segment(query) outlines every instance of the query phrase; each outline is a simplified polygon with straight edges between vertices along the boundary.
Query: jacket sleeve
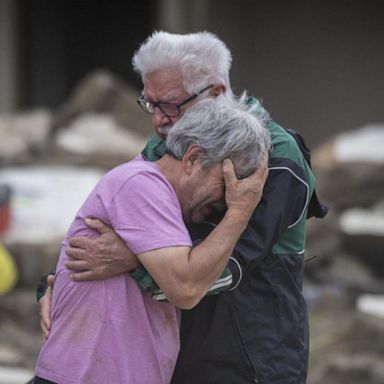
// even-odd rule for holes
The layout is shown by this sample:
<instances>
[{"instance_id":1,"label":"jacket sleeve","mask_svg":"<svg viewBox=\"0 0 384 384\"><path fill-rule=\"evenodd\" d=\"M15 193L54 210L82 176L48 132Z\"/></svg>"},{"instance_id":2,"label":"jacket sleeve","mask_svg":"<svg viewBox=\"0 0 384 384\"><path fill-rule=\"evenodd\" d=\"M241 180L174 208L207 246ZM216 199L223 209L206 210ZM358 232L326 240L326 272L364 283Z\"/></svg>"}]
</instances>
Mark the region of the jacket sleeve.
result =
<instances>
[{"instance_id":1,"label":"jacket sleeve","mask_svg":"<svg viewBox=\"0 0 384 384\"><path fill-rule=\"evenodd\" d=\"M259 265L268 257L273 257L271 250L274 245L284 230L293 225L306 213L309 199L309 187L305 179L304 171L293 162L287 159L272 159L269 170L269 175L266 183L261 201L254 212L246 229L240 239L228 264L228 268L231 270L233 278L232 289L236 288L240 281L244 273L253 269Z\"/></svg>"}]
</instances>

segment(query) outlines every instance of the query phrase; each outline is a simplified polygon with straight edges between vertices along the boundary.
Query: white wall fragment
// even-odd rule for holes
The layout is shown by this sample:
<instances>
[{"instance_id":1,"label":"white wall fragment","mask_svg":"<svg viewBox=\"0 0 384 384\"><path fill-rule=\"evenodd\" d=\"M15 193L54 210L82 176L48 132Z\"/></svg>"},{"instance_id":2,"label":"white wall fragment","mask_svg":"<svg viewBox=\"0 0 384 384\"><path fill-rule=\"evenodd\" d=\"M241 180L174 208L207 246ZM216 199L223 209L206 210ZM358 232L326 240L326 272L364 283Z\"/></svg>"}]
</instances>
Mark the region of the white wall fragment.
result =
<instances>
[{"instance_id":1,"label":"white wall fragment","mask_svg":"<svg viewBox=\"0 0 384 384\"><path fill-rule=\"evenodd\" d=\"M361 162L384 163L384 125L376 124L371 125L368 125L357 130L344 133L339 135L336 139L334 149L334 155L336 160L343 162Z\"/></svg>"},{"instance_id":2,"label":"white wall fragment","mask_svg":"<svg viewBox=\"0 0 384 384\"><path fill-rule=\"evenodd\" d=\"M73 121L71 125L61 130L58 134L56 140L59 147L71 152L87 155L95 153L106 154L120 154L132 157L138 155L145 146L145 138L119 126L116 122L112 115L93 113L88 113L82 115Z\"/></svg>"},{"instance_id":3,"label":"white wall fragment","mask_svg":"<svg viewBox=\"0 0 384 384\"><path fill-rule=\"evenodd\" d=\"M376 205L370 209L354 208L344 211L340 216L340 225L344 233L351 235L367 235L384 236L384 204L381 203Z\"/></svg>"},{"instance_id":4,"label":"white wall fragment","mask_svg":"<svg viewBox=\"0 0 384 384\"><path fill-rule=\"evenodd\" d=\"M6 242L13 243L38 244L62 238L65 234L76 213L85 199L105 172L94 168L37 166L35 167L11 167L0 170L0 183L8 184L12 190L11 212L12 216L10 228L5 234Z\"/></svg>"},{"instance_id":5,"label":"white wall fragment","mask_svg":"<svg viewBox=\"0 0 384 384\"><path fill-rule=\"evenodd\" d=\"M34 375L32 370L28 370L20 368L4 367L0 366L0 384L24 384L28 381L31 380Z\"/></svg>"},{"instance_id":6,"label":"white wall fragment","mask_svg":"<svg viewBox=\"0 0 384 384\"><path fill-rule=\"evenodd\" d=\"M360 312L376 316L384 319L384 295L374 295L366 294L361 296L360 296L357 301L357 308Z\"/></svg>"}]
</instances>

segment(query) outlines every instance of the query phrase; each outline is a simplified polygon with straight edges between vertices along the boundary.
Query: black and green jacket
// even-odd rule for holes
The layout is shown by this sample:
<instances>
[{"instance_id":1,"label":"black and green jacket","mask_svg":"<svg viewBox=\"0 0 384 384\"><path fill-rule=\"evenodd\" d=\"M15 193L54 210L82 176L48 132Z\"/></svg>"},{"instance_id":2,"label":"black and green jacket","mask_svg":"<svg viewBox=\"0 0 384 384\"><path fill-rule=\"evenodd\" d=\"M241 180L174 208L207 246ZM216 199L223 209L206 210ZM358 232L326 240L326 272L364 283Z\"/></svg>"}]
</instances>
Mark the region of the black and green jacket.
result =
<instances>
[{"instance_id":1,"label":"black and green jacket","mask_svg":"<svg viewBox=\"0 0 384 384\"><path fill-rule=\"evenodd\" d=\"M231 279L226 276L227 282L220 285L224 291L216 295L206 296L194 309L182 311L181 332L181 348L172 384L240 384L244 383L295 384L305 383L308 363L308 321L306 304L302 294L302 281L305 247L305 229L309 206L312 214L321 217L326 213L314 194L315 180L305 148L298 137L269 119L264 109L259 105L257 114L265 121L271 135L272 143L269 164L269 173L262 199L237 245L228 265ZM143 153L150 160L156 160L165 153L165 143L154 134ZM203 233L209 233L213 226L206 223L200 226L198 238Z\"/></svg>"}]
</instances>

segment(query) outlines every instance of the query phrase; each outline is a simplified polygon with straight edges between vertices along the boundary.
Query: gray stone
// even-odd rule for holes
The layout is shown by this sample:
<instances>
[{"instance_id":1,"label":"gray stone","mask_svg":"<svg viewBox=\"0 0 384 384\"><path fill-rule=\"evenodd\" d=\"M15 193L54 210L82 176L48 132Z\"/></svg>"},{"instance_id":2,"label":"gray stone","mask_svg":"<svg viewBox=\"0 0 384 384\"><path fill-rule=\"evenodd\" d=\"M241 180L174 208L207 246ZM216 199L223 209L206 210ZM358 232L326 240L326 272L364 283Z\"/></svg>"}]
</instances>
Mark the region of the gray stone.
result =
<instances>
[{"instance_id":1,"label":"gray stone","mask_svg":"<svg viewBox=\"0 0 384 384\"><path fill-rule=\"evenodd\" d=\"M345 209L353 207L367 207L371 206L377 202L383 197L384 185L384 160L381 137L384 137L384 126L366 127L337 136L331 139L317 149L313 151L313 163L318 179L318 192L338 213Z\"/></svg>"},{"instance_id":2,"label":"gray stone","mask_svg":"<svg viewBox=\"0 0 384 384\"><path fill-rule=\"evenodd\" d=\"M343 249L356 256L369 267L374 275L380 277L384 277L384 203L381 201L369 209L351 209L344 211L340 217L341 237L341 245Z\"/></svg>"},{"instance_id":3,"label":"gray stone","mask_svg":"<svg viewBox=\"0 0 384 384\"><path fill-rule=\"evenodd\" d=\"M35 111L21 112L12 116L0 116L0 163L25 163L33 159L48 146L51 127L52 116L50 112L46 110L33 110Z\"/></svg>"},{"instance_id":4,"label":"gray stone","mask_svg":"<svg viewBox=\"0 0 384 384\"><path fill-rule=\"evenodd\" d=\"M66 103L60 108L58 113L55 115L54 124L55 129L69 125L72 119L84 113L92 112L112 114L119 125L146 137L153 132L150 117L140 110L136 102L138 96L140 91L133 88L113 74L104 70L99 70L90 73L76 86Z\"/></svg>"},{"instance_id":5,"label":"gray stone","mask_svg":"<svg viewBox=\"0 0 384 384\"><path fill-rule=\"evenodd\" d=\"M113 115L104 113L84 113L71 121L69 127L64 127L57 133L56 142L63 155L66 151L68 160L74 155L78 158L83 157L82 163L86 163L101 166L105 163L109 169L117 164L127 161L140 154L146 143L146 137L137 134L135 131L128 130L118 125ZM98 159L103 159L101 165ZM67 163L70 161L62 159Z\"/></svg>"},{"instance_id":6,"label":"gray stone","mask_svg":"<svg viewBox=\"0 0 384 384\"><path fill-rule=\"evenodd\" d=\"M20 368L4 367L0 366L0 383L3 384L24 384L28 381L33 377L33 371Z\"/></svg>"}]
</instances>

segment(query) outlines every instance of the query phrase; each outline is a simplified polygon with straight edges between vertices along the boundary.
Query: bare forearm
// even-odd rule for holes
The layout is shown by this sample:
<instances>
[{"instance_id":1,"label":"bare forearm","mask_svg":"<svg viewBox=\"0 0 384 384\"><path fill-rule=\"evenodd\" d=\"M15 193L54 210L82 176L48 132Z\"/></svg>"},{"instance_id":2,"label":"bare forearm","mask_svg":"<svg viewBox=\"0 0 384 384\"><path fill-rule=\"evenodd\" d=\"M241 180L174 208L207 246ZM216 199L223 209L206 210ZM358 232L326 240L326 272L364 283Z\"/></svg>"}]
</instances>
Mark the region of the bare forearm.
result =
<instances>
[{"instance_id":1,"label":"bare forearm","mask_svg":"<svg viewBox=\"0 0 384 384\"><path fill-rule=\"evenodd\" d=\"M142 263L154 279L169 301L181 308L188 309L194 307L206 293L210 287L217 279L224 269L237 241L247 224L248 219L234 215L229 210L224 218L219 224L202 243L193 248L183 246L159 249L138 255Z\"/></svg>"}]
</instances>

